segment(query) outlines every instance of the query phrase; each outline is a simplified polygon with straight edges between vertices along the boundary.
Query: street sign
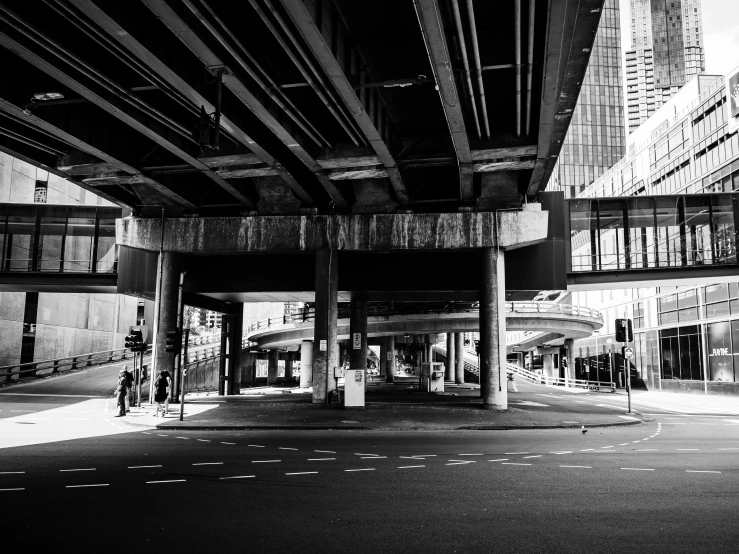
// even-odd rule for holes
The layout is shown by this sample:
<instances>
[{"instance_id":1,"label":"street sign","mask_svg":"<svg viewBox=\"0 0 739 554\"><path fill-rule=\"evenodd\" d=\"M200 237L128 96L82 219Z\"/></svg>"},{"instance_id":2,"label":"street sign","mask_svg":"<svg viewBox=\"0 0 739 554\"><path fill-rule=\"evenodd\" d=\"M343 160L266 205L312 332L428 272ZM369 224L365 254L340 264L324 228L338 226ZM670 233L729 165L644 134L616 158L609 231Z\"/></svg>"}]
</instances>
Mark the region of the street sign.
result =
<instances>
[{"instance_id":1,"label":"street sign","mask_svg":"<svg viewBox=\"0 0 739 554\"><path fill-rule=\"evenodd\" d=\"M361 333L354 333L352 334L353 344L353 349L361 349Z\"/></svg>"},{"instance_id":2,"label":"street sign","mask_svg":"<svg viewBox=\"0 0 739 554\"><path fill-rule=\"evenodd\" d=\"M633 358L634 354L634 349L630 347L626 347L625 349L624 347L623 355L625 359L629 359Z\"/></svg>"},{"instance_id":3,"label":"street sign","mask_svg":"<svg viewBox=\"0 0 739 554\"><path fill-rule=\"evenodd\" d=\"M327 340L320 340L319 346L319 350L322 351L327 351Z\"/></svg>"}]
</instances>

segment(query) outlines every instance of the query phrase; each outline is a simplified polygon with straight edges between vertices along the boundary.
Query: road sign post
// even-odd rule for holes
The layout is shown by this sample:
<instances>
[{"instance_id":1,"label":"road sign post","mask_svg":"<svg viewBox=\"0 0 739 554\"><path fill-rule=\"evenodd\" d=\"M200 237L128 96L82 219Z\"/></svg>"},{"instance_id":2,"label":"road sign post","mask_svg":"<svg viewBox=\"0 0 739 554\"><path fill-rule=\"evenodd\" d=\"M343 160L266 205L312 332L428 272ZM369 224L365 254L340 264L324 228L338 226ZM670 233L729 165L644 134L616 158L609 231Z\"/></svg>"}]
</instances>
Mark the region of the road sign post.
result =
<instances>
[{"instance_id":1,"label":"road sign post","mask_svg":"<svg viewBox=\"0 0 739 554\"><path fill-rule=\"evenodd\" d=\"M180 395L180 421L184 421L183 420L185 397L185 383L188 359L189 334L190 332L188 321L188 328L185 329L184 344L184 354L180 358L180 382L181 388ZM182 362L182 358L184 358L184 363Z\"/></svg>"},{"instance_id":2,"label":"road sign post","mask_svg":"<svg viewBox=\"0 0 739 554\"><path fill-rule=\"evenodd\" d=\"M633 357L634 352L632 348L628 346L629 342L633 341L633 328L631 319L615 319L616 341L624 343L622 350L622 354L624 361L624 377L628 400L628 413L631 413L631 397L630 374L629 364L628 360Z\"/></svg>"}]
</instances>

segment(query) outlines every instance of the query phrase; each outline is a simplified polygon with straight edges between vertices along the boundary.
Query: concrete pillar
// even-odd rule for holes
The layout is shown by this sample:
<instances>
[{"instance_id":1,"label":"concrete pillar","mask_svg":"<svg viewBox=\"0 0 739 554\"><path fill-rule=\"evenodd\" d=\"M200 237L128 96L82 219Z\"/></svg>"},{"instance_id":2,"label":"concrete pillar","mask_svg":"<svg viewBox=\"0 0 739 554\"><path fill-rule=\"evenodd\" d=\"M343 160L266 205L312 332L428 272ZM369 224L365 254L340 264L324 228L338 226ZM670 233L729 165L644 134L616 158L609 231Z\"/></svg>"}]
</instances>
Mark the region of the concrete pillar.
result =
<instances>
[{"instance_id":1,"label":"concrete pillar","mask_svg":"<svg viewBox=\"0 0 739 554\"><path fill-rule=\"evenodd\" d=\"M395 336L389 336L385 338L386 359L389 353L389 359L386 360L386 382L390 383L394 382L395 368L396 363L395 356Z\"/></svg>"},{"instance_id":2,"label":"concrete pillar","mask_svg":"<svg viewBox=\"0 0 739 554\"><path fill-rule=\"evenodd\" d=\"M516 362L518 366L524 368L525 366L525 358L526 354L523 352L517 352L516 354L517 358Z\"/></svg>"},{"instance_id":3,"label":"concrete pillar","mask_svg":"<svg viewBox=\"0 0 739 554\"><path fill-rule=\"evenodd\" d=\"M505 370L506 355L505 316L505 276L504 251L497 248L482 248L482 280L480 290L479 316L480 320L480 380L483 408L491 410L507 410L507 376Z\"/></svg>"},{"instance_id":4,"label":"concrete pillar","mask_svg":"<svg viewBox=\"0 0 739 554\"><path fill-rule=\"evenodd\" d=\"M545 376L552 378L558 377L557 369L554 365L554 354L543 354L542 356L543 372Z\"/></svg>"},{"instance_id":5,"label":"concrete pillar","mask_svg":"<svg viewBox=\"0 0 739 554\"><path fill-rule=\"evenodd\" d=\"M286 382L292 382L293 380L292 372L293 368L293 361L294 357L293 352L287 351L285 358L285 378Z\"/></svg>"},{"instance_id":6,"label":"concrete pillar","mask_svg":"<svg viewBox=\"0 0 739 554\"><path fill-rule=\"evenodd\" d=\"M566 377L567 381L566 386L571 386L569 382L575 379L575 354L574 339L566 339L565 342L567 366L566 373Z\"/></svg>"},{"instance_id":7,"label":"concrete pillar","mask_svg":"<svg viewBox=\"0 0 739 554\"><path fill-rule=\"evenodd\" d=\"M228 306L229 314L233 316L229 331L229 360L228 395L236 395L240 394L241 383L242 353L243 315L243 303L233 303Z\"/></svg>"},{"instance_id":8,"label":"concrete pillar","mask_svg":"<svg viewBox=\"0 0 739 554\"><path fill-rule=\"evenodd\" d=\"M455 372L455 382L462 385L465 381L464 366L464 333L456 333L455 358L456 367Z\"/></svg>"},{"instance_id":9,"label":"concrete pillar","mask_svg":"<svg viewBox=\"0 0 739 554\"><path fill-rule=\"evenodd\" d=\"M313 341L302 341L301 346L300 355L301 359L300 372L300 388L307 388L312 386L313 355Z\"/></svg>"},{"instance_id":10,"label":"concrete pillar","mask_svg":"<svg viewBox=\"0 0 739 554\"><path fill-rule=\"evenodd\" d=\"M456 361L455 354L455 333L447 333L447 337L446 346L447 353L446 360L447 358L445 377L445 381L454 381L455 371L455 365Z\"/></svg>"},{"instance_id":11,"label":"concrete pillar","mask_svg":"<svg viewBox=\"0 0 739 554\"><path fill-rule=\"evenodd\" d=\"M337 381L334 375L334 370L339 364L339 357L337 341L338 275L338 253L329 249L324 249L316 252L315 305L315 321L313 363L313 393L312 398L314 403L324 403L328 401L332 391L336 389Z\"/></svg>"},{"instance_id":12,"label":"concrete pillar","mask_svg":"<svg viewBox=\"0 0 739 554\"><path fill-rule=\"evenodd\" d=\"M381 380L385 379L386 373L387 363L386 348L386 344L383 340L380 345L379 366L379 376Z\"/></svg>"},{"instance_id":13,"label":"concrete pillar","mask_svg":"<svg viewBox=\"0 0 739 554\"><path fill-rule=\"evenodd\" d=\"M350 305L350 332L349 345L350 369L365 369L365 382L366 380L366 371L368 347L367 344L367 305L366 296L361 294L353 294ZM355 341L355 335L359 335L359 340L358 345Z\"/></svg>"},{"instance_id":14,"label":"concrete pillar","mask_svg":"<svg viewBox=\"0 0 739 554\"><path fill-rule=\"evenodd\" d=\"M268 378L267 383L269 385L277 383L278 377L278 362L279 354L277 350L270 350L268 353Z\"/></svg>"},{"instance_id":15,"label":"concrete pillar","mask_svg":"<svg viewBox=\"0 0 739 554\"><path fill-rule=\"evenodd\" d=\"M151 380L152 389L159 371L168 370L174 381L175 371L175 357L173 353L166 352L166 332L175 330L178 323L177 319L180 269L180 254L162 251L161 258L161 277L160 284L157 288L155 301L158 309L155 333L156 342L154 356L154 365ZM149 396L153 400L153 392Z\"/></svg>"}]
</instances>

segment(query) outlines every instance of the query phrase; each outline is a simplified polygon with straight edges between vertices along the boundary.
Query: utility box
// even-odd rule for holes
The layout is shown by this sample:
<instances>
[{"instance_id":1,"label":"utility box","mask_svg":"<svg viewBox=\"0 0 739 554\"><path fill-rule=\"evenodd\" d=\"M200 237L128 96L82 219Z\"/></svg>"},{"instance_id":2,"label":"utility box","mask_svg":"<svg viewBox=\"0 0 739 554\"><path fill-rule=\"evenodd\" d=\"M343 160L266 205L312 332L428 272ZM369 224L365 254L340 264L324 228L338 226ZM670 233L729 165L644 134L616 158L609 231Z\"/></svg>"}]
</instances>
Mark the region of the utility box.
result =
<instances>
[{"instance_id":1,"label":"utility box","mask_svg":"<svg viewBox=\"0 0 739 554\"><path fill-rule=\"evenodd\" d=\"M444 382L445 370L444 363L438 362L426 362L421 364L421 373L422 377L421 382L422 392L444 392Z\"/></svg>"},{"instance_id":2,"label":"utility box","mask_svg":"<svg viewBox=\"0 0 739 554\"><path fill-rule=\"evenodd\" d=\"M365 409L365 370L359 369L346 369L344 377L344 407L347 409Z\"/></svg>"}]
</instances>

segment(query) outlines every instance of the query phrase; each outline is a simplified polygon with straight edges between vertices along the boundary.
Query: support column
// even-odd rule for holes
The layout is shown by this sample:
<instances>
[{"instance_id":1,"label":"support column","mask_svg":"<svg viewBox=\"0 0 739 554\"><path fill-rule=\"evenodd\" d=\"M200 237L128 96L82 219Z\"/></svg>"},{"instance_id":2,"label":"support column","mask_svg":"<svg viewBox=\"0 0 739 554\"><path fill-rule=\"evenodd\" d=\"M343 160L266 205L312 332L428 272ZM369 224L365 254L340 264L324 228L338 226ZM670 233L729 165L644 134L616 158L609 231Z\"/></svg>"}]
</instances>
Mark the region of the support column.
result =
<instances>
[{"instance_id":1,"label":"support column","mask_svg":"<svg viewBox=\"0 0 739 554\"><path fill-rule=\"evenodd\" d=\"M386 349L386 344L383 340L380 345L379 364L379 376L381 380L384 380L386 375L387 362Z\"/></svg>"},{"instance_id":2,"label":"support column","mask_svg":"<svg viewBox=\"0 0 739 554\"><path fill-rule=\"evenodd\" d=\"M558 377L558 375L555 375L554 358L553 354L543 354L542 359L543 371L544 375L551 378Z\"/></svg>"},{"instance_id":3,"label":"support column","mask_svg":"<svg viewBox=\"0 0 739 554\"><path fill-rule=\"evenodd\" d=\"M566 371L566 386L571 386L571 381L575 381L575 354L574 339L566 339L565 341L567 366Z\"/></svg>"},{"instance_id":4,"label":"support column","mask_svg":"<svg viewBox=\"0 0 739 554\"><path fill-rule=\"evenodd\" d=\"M301 388L307 388L312 386L313 356L313 341L303 341L301 344L300 387Z\"/></svg>"},{"instance_id":5,"label":"support column","mask_svg":"<svg viewBox=\"0 0 739 554\"><path fill-rule=\"evenodd\" d=\"M152 388L160 371L167 370L170 374L174 383L175 369L175 357L173 353L166 352L166 332L175 330L177 326L178 304L178 292L180 273L180 254L163 251L160 255L161 273L160 285L157 290L156 306L158 306L158 315L155 324L155 340L154 365L150 380ZM154 395L152 390L150 397L153 402Z\"/></svg>"},{"instance_id":6,"label":"support column","mask_svg":"<svg viewBox=\"0 0 739 554\"><path fill-rule=\"evenodd\" d=\"M479 308L480 326L480 380L483 408L491 410L507 410L507 388L505 368L506 357L505 292L505 276L504 251L495 247L482 249L482 281L480 289L480 304Z\"/></svg>"},{"instance_id":7,"label":"support column","mask_svg":"<svg viewBox=\"0 0 739 554\"><path fill-rule=\"evenodd\" d=\"M465 381L464 366L464 333L456 333L455 358L456 365L455 376L455 382L462 385Z\"/></svg>"},{"instance_id":8,"label":"support column","mask_svg":"<svg viewBox=\"0 0 739 554\"><path fill-rule=\"evenodd\" d=\"M350 305L350 332L349 345L350 369L361 369L365 370L364 376L366 381L367 352L368 348L367 341L367 303L365 294L353 294ZM355 337L358 333L360 339L357 345Z\"/></svg>"},{"instance_id":9,"label":"support column","mask_svg":"<svg viewBox=\"0 0 739 554\"><path fill-rule=\"evenodd\" d=\"M243 315L243 303L235 303L228 306L229 314L233 316L231 325L229 331L229 361L228 392L229 395L240 395L241 381L242 355Z\"/></svg>"},{"instance_id":10,"label":"support column","mask_svg":"<svg viewBox=\"0 0 739 554\"><path fill-rule=\"evenodd\" d=\"M293 353L288 351L285 355L285 380L287 383L292 382L293 356Z\"/></svg>"},{"instance_id":11,"label":"support column","mask_svg":"<svg viewBox=\"0 0 739 554\"><path fill-rule=\"evenodd\" d=\"M277 383L278 377L278 358L279 354L277 350L270 350L268 353L268 377L267 384L269 385Z\"/></svg>"},{"instance_id":12,"label":"support column","mask_svg":"<svg viewBox=\"0 0 739 554\"><path fill-rule=\"evenodd\" d=\"M395 336L388 336L385 340L386 358L389 354L389 357L386 361L386 382L392 383L394 380L396 362L395 357Z\"/></svg>"},{"instance_id":13,"label":"support column","mask_svg":"<svg viewBox=\"0 0 739 554\"><path fill-rule=\"evenodd\" d=\"M446 346L447 353L446 360L447 358L445 377L445 381L454 381L455 373L455 366L456 362L455 353L455 333L447 333L447 337Z\"/></svg>"},{"instance_id":14,"label":"support column","mask_svg":"<svg viewBox=\"0 0 739 554\"><path fill-rule=\"evenodd\" d=\"M315 305L314 349L313 356L313 403L328 403L331 392L336 389L337 381L334 375L334 368L338 366L339 362L337 339L337 315L338 257L336 251L326 249L316 252Z\"/></svg>"}]
</instances>

